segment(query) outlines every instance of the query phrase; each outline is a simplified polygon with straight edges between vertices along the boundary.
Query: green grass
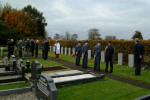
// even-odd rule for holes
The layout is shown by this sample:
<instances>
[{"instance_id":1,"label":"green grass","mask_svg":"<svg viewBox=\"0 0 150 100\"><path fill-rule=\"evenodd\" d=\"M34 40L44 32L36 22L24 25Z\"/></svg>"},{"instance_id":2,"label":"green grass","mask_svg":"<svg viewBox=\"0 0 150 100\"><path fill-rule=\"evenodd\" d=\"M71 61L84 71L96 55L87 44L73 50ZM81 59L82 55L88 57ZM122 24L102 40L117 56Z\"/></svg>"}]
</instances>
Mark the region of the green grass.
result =
<instances>
[{"instance_id":1,"label":"green grass","mask_svg":"<svg viewBox=\"0 0 150 100\"><path fill-rule=\"evenodd\" d=\"M13 84L0 85L0 90L15 89L16 88L22 88L30 86L28 83L15 83Z\"/></svg>"},{"instance_id":2,"label":"green grass","mask_svg":"<svg viewBox=\"0 0 150 100\"><path fill-rule=\"evenodd\" d=\"M150 93L150 90L143 89L138 87L134 86L124 83L120 82L107 78L103 79L105 80L99 81L91 82L84 84L76 85L60 88L58 90L58 100L133 100L133 99L146 94Z\"/></svg>"},{"instance_id":3,"label":"green grass","mask_svg":"<svg viewBox=\"0 0 150 100\"><path fill-rule=\"evenodd\" d=\"M41 59L30 59L31 64L33 60L34 62L35 60L40 61L38 62L44 66L42 67L50 67L57 66L61 66L64 65L57 62L53 61L52 61L48 59L47 60ZM26 61L26 60L25 59L25 61Z\"/></svg>"},{"instance_id":4,"label":"green grass","mask_svg":"<svg viewBox=\"0 0 150 100\"><path fill-rule=\"evenodd\" d=\"M142 70L141 76L135 76L134 73L135 68L134 67L132 68L128 67L127 64L126 64L122 66L120 66L116 64L114 64L114 72L112 74L125 77L130 78L136 80L141 80L139 81L150 83L150 78L149 80L150 76L150 70ZM60 55L60 58L58 59L60 59L71 62L75 63L75 57L68 56L64 55ZM88 60L88 65L89 67L93 67L94 65L94 61L95 60L92 59ZM104 70L105 68L105 63L103 62L101 62L101 69ZM55 56L53 52L52 53L51 51L50 56L54 57ZM82 57L80 63L82 66Z\"/></svg>"}]
</instances>

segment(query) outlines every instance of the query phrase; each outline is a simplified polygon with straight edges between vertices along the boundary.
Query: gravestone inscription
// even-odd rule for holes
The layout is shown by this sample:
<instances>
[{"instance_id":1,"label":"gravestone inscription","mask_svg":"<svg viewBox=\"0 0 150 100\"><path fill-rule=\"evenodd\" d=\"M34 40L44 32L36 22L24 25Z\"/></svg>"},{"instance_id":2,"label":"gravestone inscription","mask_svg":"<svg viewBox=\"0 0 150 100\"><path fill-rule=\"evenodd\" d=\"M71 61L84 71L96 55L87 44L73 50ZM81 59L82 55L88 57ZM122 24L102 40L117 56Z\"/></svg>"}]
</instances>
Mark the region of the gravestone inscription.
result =
<instances>
[{"instance_id":1,"label":"gravestone inscription","mask_svg":"<svg viewBox=\"0 0 150 100\"><path fill-rule=\"evenodd\" d=\"M57 89L53 80L51 77L45 74L41 74L38 80L36 90L36 95L39 100L57 100Z\"/></svg>"}]
</instances>

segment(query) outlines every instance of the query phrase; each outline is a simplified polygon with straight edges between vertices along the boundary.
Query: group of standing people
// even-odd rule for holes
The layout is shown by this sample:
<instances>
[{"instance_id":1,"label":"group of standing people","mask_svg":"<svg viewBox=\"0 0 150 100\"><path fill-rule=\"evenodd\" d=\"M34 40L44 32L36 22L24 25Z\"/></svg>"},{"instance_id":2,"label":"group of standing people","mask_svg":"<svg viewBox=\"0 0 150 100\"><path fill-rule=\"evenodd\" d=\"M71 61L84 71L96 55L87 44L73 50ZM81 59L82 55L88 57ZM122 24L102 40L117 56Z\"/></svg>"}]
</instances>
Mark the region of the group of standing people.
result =
<instances>
[{"instance_id":1,"label":"group of standing people","mask_svg":"<svg viewBox=\"0 0 150 100\"><path fill-rule=\"evenodd\" d=\"M15 49L15 45L16 45L18 53L20 58L23 57L24 53L25 50L28 56L29 56L30 53L32 56L36 55L34 56L38 57L39 44L39 40L32 40L34 39L28 40L30 39L24 40L17 40L16 42L12 39L8 40L8 44L7 42L8 46L8 58L10 58L10 56L14 54Z\"/></svg>"},{"instance_id":2,"label":"group of standing people","mask_svg":"<svg viewBox=\"0 0 150 100\"><path fill-rule=\"evenodd\" d=\"M137 37L135 40L135 45L133 47L134 57L135 71L135 75L140 75L141 73L141 62L144 56L144 46L141 42L140 44L140 41ZM82 48L81 43L80 40L76 46L75 50L76 56L76 66L80 66L80 59L82 54L82 66L83 68L87 68L88 60L88 42L87 40L83 46ZM114 47L112 46L112 42L110 41L108 41L108 44L105 49L105 64L106 62L105 72L108 72L108 68L108 67L110 63L110 71L109 71L111 74L113 71L113 61L114 51ZM94 71L100 71L100 67L101 55L101 47L100 40L94 47Z\"/></svg>"},{"instance_id":3,"label":"group of standing people","mask_svg":"<svg viewBox=\"0 0 150 100\"><path fill-rule=\"evenodd\" d=\"M42 57L45 61L48 57L49 45L49 41L45 39L45 40L42 41Z\"/></svg>"},{"instance_id":4,"label":"group of standing people","mask_svg":"<svg viewBox=\"0 0 150 100\"><path fill-rule=\"evenodd\" d=\"M87 40L83 46L82 48L81 43L80 40L76 46L75 50L76 56L76 65L79 66L80 66L80 59L82 54L82 66L83 68L87 68L88 60L88 42ZM111 66L110 71L112 74L113 70L113 62L114 48L111 44L111 41L109 41L108 44L105 49L105 56L106 54L105 58L106 64L105 72L108 72L108 65L110 62L110 68ZM101 45L99 40L98 42L94 47L94 71L100 71L100 67L101 53Z\"/></svg>"}]
</instances>

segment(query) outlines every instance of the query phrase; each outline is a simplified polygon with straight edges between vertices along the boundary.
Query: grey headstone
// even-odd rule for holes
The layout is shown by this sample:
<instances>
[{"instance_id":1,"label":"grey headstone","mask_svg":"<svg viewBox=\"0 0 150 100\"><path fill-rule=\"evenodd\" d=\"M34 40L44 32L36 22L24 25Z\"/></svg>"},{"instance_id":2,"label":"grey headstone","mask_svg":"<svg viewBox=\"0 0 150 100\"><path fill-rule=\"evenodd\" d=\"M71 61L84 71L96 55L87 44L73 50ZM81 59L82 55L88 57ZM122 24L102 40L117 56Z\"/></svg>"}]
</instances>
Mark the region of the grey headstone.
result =
<instances>
[{"instance_id":1,"label":"grey headstone","mask_svg":"<svg viewBox=\"0 0 150 100\"><path fill-rule=\"evenodd\" d=\"M91 50L88 50L88 59L91 59Z\"/></svg>"},{"instance_id":2,"label":"grey headstone","mask_svg":"<svg viewBox=\"0 0 150 100\"><path fill-rule=\"evenodd\" d=\"M101 51L101 61L104 62L105 60L105 55L104 51Z\"/></svg>"},{"instance_id":3,"label":"grey headstone","mask_svg":"<svg viewBox=\"0 0 150 100\"><path fill-rule=\"evenodd\" d=\"M128 65L129 67L133 67L134 65L134 55L133 54L129 54L128 57Z\"/></svg>"},{"instance_id":4,"label":"grey headstone","mask_svg":"<svg viewBox=\"0 0 150 100\"><path fill-rule=\"evenodd\" d=\"M50 52L52 52L52 46L50 46Z\"/></svg>"},{"instance_id":5,"label":"grey headstone","mask_svg":"<svg viewBox=\"0 0 150 100\"><path fill-rule=\"evenodd\" d=\"M36 95L39 100L57 100L57 96L58 92L57 94L57 89L53 80L51 77L45 74L44 74L40 75L40 76L37 83Z\"/></svg>"},{"instance_id":6,"label":"grey headstone","mask_svg":"<svg viewBox=\"0 0 150 100\"><path fill-rule=\"evenodd\" d=\"M123 53L118 53L118 65L123 65Z\"/></svg>"},{"instance_id":7,"label":"grey headstone","mask_svg":"<svg viewBox=\"0 0 150 100\"><path fill-rule=\"evenodd\" d=\"M65 48L65 55L67 55L67 48Z\"/></svg>"},{"instance_id":8,"label":"grey headstone","mask_svg":"<svg viewBox=\"0 0 150 100\"><path fill-rule=\"evenodd\" d=\"M75 54L75 48L72 48L72 53Z\"/></svg>"},{"instance_id":9,"label":"grey headstone","mask_svg":"<svg viewBox=\"0 0 150 100\"><path fill-rule=\"evenodd\" d=\"M61 47L61 54L63 54L63 47Z\"/></svg>"},{"instance_id":10,"label":"grey headstone","mask_svg":"<svg viewBox=\"0 0 150 100\"><path fill-rule=\"evenodd\" d=\"M71 48L68 48L68 54L70 57L71 53Z\"/></svg>"},{"instance_id":11,"label":"grey headstone","mask_svg":"<svg viewBox=\"0 0 150 100\"><path fill-rule=\"evenodd\" d=\"M53 48L53 52L57 51L56 50L54 45Z\"/></svg>"}]
</instances>

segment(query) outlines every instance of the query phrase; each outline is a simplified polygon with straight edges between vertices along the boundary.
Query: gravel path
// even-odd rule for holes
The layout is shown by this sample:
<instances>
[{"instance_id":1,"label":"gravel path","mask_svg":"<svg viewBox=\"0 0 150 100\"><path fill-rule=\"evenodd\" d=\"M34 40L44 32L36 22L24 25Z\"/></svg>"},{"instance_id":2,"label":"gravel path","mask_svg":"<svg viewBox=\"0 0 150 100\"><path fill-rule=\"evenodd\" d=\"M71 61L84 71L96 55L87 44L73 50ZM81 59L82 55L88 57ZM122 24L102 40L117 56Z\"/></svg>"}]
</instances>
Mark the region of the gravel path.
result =
<instances>
[{"instance_id":1,"label":"gravel path","mask_svg":"<svg viewBox=\"0 0 150 100\"><path fill-rule=\"evenodd\" d=\"M39 100L37 99L36 98L32 92L26 92L26 93L14 95L4 96L0 96L0 100Z\"/></svg>"}]
</instances>

